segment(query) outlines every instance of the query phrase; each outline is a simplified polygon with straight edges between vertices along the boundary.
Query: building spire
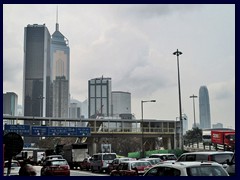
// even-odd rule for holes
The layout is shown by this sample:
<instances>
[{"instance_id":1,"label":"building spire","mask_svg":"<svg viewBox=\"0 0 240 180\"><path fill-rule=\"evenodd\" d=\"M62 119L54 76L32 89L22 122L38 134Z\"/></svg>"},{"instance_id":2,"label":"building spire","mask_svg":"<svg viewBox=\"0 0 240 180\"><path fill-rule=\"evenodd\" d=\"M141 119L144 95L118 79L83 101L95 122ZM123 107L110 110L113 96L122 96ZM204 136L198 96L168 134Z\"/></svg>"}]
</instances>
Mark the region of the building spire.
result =
<instances>
[{"instance_id":1,"label":"building spire","mask_svg":"<svg viewBox=\"0 0 240 180\"><path fill-rule=\"evenodd\" d=\"M59 31L58 16L58 7L57 5L56 16L56 31Z\"/></svg>"}]
</instances>

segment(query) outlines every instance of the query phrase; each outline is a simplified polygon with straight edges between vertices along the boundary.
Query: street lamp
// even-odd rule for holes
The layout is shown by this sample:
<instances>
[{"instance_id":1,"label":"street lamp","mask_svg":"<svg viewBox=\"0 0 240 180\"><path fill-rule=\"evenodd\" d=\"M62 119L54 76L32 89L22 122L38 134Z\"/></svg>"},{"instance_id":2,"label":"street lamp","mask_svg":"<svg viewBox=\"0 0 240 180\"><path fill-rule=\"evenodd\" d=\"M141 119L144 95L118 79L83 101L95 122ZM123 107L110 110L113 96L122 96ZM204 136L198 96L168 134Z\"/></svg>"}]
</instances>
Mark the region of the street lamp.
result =
<instances>
[{"instance_id":1,"label":"street lamp","mask_svg":"<svg viewBox=\"0 0 240 180\"><path fill-rule=\"evenodd\" d=\"M141 115L142 119L141 126L142 135L141 142L141 148L142 152L141 156L143 159L144 155L144 139L143 141L144 137L143 122L143 103L148 102L156 102L156 100L148 100L146 101L142 100L141 103Z\"/></svg>"},{"instance_id":2,"label":"street lamp","mask_svg":"<svg viewBox=\"0 0 240 180\"><path fill-rule=\"evenodd\" d=\"M182 140L183 136L183 128L182 115L181 100L181 92L180 83L180 79L179 64L179 56L183 53L179 51L178 52L178 48L177 51L172 54L177 56L177 61L178 77L178 83L179 99L179 111L180 125L180 129L181 129L180 133L180 137L179 142L181 144L181 148L183 151L183 138Z\"/></svg>"},{"instance_id":3,"label":"street lamp","mask_svg":"<svg viewBox=\"0 0 240 180\"><path fill-rule=\"evenodd\" d=\"M194 128L196 128L196 124L195 115L195 103L194 98L196 98L198 97L193 94L193 95L189 97L192 98L193 98L193 105L194 119Z\"/></svg>"}]
</instances>

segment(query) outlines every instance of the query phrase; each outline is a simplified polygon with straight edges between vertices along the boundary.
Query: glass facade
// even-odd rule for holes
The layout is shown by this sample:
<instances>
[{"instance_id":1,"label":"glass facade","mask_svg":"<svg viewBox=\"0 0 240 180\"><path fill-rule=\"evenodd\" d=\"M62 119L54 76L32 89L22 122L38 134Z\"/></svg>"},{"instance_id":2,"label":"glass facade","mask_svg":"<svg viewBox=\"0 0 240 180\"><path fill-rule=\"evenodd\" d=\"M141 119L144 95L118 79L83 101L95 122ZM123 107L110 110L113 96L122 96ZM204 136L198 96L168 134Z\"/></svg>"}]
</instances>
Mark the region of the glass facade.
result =
<instances>
[{"instance_id":1,"label":"glass facade","mask_svg":"<svg viewBox=\"0 0 240 180\"><path fill-rule=\"evenodd\" d=\"M51 77L50 58L50 47L51 37L49 31L45 25L37 25L28 25L24 30L24 87L24 116L36 116L51 117L52 113L51 86L52 88L51 80L50 75Z\"/></svg>"},{"instance_id":2,"label":"glass facade","mask_svg":"<svg viewBox=\"0 0 240 180\"><path fill-rule=\"evenodd\" d=\"M89 110L88 114L89 118L97 118L101 116L105 117L110 116L111 116L111 78L105 78L101 77L103 78L97 78L89 80L88 85L89 93Z\"/></svg>"},{"instance_id":3,"label":"glass facade","mask_svg":"<svg viewBox=\"0 0 240 180\"><path fill-rule=\"evenodd\" d=\"M52 78L53 80L53 117L69 117L69 108L70 104L69 97L70 92L69 87L69 83L70 55L70 51L67 38L66 37L60 33L58 23L56 23L56 29L52 36L51 47Z\"/></svg>"},{"instance_id":4,"label":"glass facade","mask_svg":"<svg viewBox=\"0 0 240 180\"><path fill-rule=\"evenodd\" d=\"M199 92L199 107L200 123L200 128L203 129L207 128L211 128L211 125L210 110L209 97L208 90L206 86L201 86Z\"/></svg>"}]
</instances>

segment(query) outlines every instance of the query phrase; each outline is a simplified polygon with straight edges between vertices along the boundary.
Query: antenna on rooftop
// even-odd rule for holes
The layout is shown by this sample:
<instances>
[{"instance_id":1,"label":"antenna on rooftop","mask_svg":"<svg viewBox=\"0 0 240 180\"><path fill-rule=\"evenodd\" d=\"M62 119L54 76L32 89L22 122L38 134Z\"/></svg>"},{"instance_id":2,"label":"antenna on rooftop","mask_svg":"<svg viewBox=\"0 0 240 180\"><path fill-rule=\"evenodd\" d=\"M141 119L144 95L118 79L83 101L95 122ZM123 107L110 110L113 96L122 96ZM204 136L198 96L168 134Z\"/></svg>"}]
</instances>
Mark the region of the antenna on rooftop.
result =
<instances>
[{"instance_id":1,"label":"antenna on rooftop","mask_svg":"<svg viewBox=\"0 0 240 180\"><path fill-rule=\"evenodd\" d=\"M57 5L56 14L56 31L59 31L58 16L58 7Z\"/></svg>"}]
</instances>

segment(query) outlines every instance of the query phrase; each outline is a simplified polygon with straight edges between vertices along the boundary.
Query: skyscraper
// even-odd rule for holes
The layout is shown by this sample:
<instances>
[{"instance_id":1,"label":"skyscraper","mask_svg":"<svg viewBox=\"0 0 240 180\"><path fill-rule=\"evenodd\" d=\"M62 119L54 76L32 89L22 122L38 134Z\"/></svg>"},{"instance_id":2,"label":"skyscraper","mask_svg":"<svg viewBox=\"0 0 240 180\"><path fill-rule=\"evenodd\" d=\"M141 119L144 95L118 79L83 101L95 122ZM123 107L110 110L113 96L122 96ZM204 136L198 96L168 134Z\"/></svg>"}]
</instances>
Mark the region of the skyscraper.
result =
<instances>
[{"instance_id":1,"label":"skyscraper","mask_svg":"<svg viewBox=\"0 0 240 180\"><path fill-rule=\"evenodd\" d=\"M52 36L51 47L52 72L53 86L53 117L68 117L69 115L69 80L70 58L70 51L67 38L59 31L59 25L57 21L56 25L56 29Z\"/></svg>"},{"instance_id":2,"label":"skyscraper","mask_svg":"<svg viewBox=\"0 0 240 180\"><path fill-rule=\"evenodd\" d=\"M92 79L88 81L88 94L89 104L88 113L89 118L96 118L100 116L106 117L111 116L111 93L112 89L111 84L111 78L107 78L102 77L98 78Z\"/></svg>"},{"instance_id":3,"label":"skyscraper","mask_svg":"<svg viewBox=\"0 0 240 180\"><path fill-rule=\"evenodd\" d=\"M24 79L23 93L24 116L35 116L52 117L52 101L51 99L52 95L51 77L50 79L51 74L50 61L50 47L51 37L49 31L45 25L32 24L34 25L28 25L24 29L24 74L23 81ZM25 124L29 124L30 122L25 121Z\"/></svg>"},{"instance_id":4,"label":"skyscraper","mask_svg":"<svg viewBox=\"0 0 240 180\"><path fill-rule=\"evenodd\" d=\"M200 123L200 128L203 129L207 128L211 128L211 121L210 112L209 95L208 90L206 86L201 86L199 92L199 107Z\"/></svg>"},{"instance_id":5,"label":"skyscraper","mask_svg":"<svg viewBox=\"0 0 240 180\"><path fill-rule=\"evenodd\" d=\"M35 24L31 25L27 25L24 29L24 61L23 94L24 116L30 116L41 117L52 117L52 87L51 74L50 49L51 37L49 32L45 24L42 25ZM24 140L25 145L28 146L33 143L37 143L39 139L35 137L25 137ZM40 121L35 121L25 120L24 124L36 125L40 125Z\"/></svg>"},{"instance_id":6,"label":"skyscraper","mask_svg":"<svg viewBox=\"0 0 240 180\"><path fill-rule=\"evenodd\" d=\"M19 115L17 113L18 97L16 93L12 92L7 92L3 94L3 114L7 114L10 115L15 116Z\"/></svg>"}]
</instances>

